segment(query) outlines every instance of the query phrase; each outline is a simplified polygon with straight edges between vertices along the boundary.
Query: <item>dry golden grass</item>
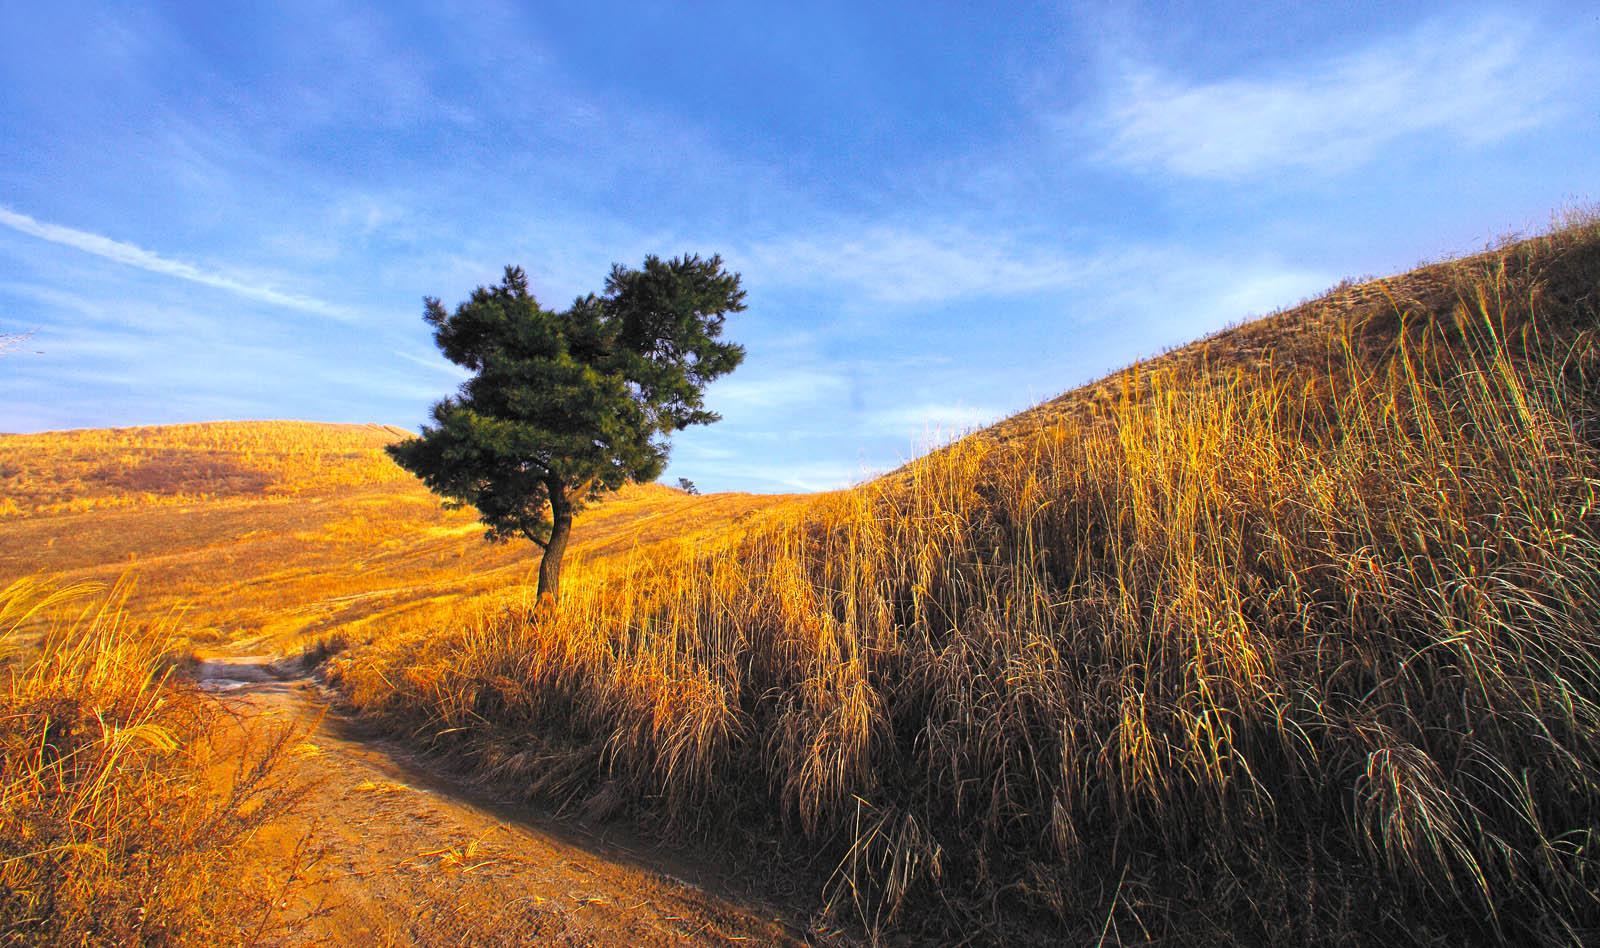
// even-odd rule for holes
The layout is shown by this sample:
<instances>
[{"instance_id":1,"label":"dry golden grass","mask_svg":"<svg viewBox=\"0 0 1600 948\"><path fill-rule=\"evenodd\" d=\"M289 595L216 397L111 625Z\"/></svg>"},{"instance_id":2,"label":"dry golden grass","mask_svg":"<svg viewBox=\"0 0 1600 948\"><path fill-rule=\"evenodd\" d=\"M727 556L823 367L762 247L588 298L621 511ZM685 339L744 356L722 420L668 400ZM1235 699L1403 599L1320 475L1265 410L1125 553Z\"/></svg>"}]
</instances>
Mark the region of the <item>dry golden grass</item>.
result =
<instances>
[{"instance_id":1,"label":"dry golden grass","mask_svg":"<svg viewBox=\"0 0 1600 948\"><path fill-rule=\"evenodd\" d=\"M538 563L530 544L486 544L472 511L450 511L381 450L404 433L377 426L323 425L295 422L231 422L0 436L0 508L15 509L0 520L0 583L43 574L67 582L113 583L130 572L125 610L141 622L180 616L187 635L199 645L254 640L264 649L285 649L298 641L337 630L347 637L415 613L430 614L462 598L487 594L516 596ZM732 494L692 497L658 485L634 485L579 518L572 552L591 557L720 527L754 510L784 502L785 498Z\"/></svg>"},{"instance_id":2,"label":"dry golden grass","mask_svg":"<svg viewBox=\"0 0 1600 948\"><path fill-rule=\"evenodd\" d=\"M0 436L0 516L76 513L94 509L181 505L233 497L292 497L330 487L404 483L409 477L389 461L381 449L407 433L382 426L331 425L282 421L278 422L222 422L138 428L94 429Z\"/></svg>"},{"instance_id":3,"label":"dry golden grass","mask_svg":"<svg viewBox=\"0 0 1600 948\"><path fill-rule=\"evenodd\" d=\"M331 662L331 674L353 705L531 795L562 804L619 800L685 828L779 822L792 842L838 866L821 897L876 929L1002 941L1045 930L1067 940L1185 944L1569 944L1600 938L1600 867L1592 839L1600 820L1600 461L1593 443L1600 411L1600 225L1581 219L1540 239L1330 296L1086 388L862 487L748 518L735 529L574 568L555 612L496 604L398 630Z\"/></svg>"},{"instance_id":4,"label":"dry golden grass","mask_svg":"<svg viewBox=\"0 0 1600 948\"><path fill-rule=\"evenodd\" d=\"M268 943L285 919L270 908L303 852L274 828L272 854L236 849L287 801L273 774L282 741L248 752L238 746L251 733L174 675L186 652L232 645L258 651L284 650L310 639L356 641L454 609L462 598L521 599L538 550L522 544L488 545L471 512L449 511L380 450L400 434L383 428L267 422L0 436L0 477L6 478L0 523L0 671L9 681L0 715L0 945L215 945ZM727 494L696 498L656 485L636 485L579 517L573 547L578 555L600 555L720 527L784 499Z\"/></svg>"},{"instance_id":5,"label":"dry golden grass","mask_svg":"<svg viewBox=\"0 0 1600 948\"><path fill-rule=\"evenodd\" d=\"M173 642L168 629L132 625L119 607L119 596L74 586L52 590L24 580L0 591L0 760L0 944L22 946L181 946L260 945L281 932L274 910L275 892L237 885L242 843L295 795L272 777L277 745L251 752L212 743L221 709L195 691L171 685L165 654ZM45 616L49 632L24 660L18 654L17 631L26 619Z\"/></svg>"},{"instance_id":6,"label":"dry golden grass","mask_svg":"<svg viewBox=\"0 0 1600 948\"><path fill-rule=\"evenodd\" d=\"M223 805L188 782L204 724L149 671L164 643L130 634L177 615L202 643L254 639L274 648L329 635L356 646L329 666L350 702L535 797L607 810L617 802L681 828L781 825L792 845L836 867L819 897L877 929L1000 941L1030 930L1081 941L1190 943L1579 943L1600 938L1593 833L1600 817L1600 557L1594 500L1600 415L1600 227L1581 220L1544 238L1331 295L1196 344L1058 399L856 490L810 499L686 495L653 485L631 488L580 518L566 596L554 614L528 609L533 550L484 544L470 512L448 512L380 453L392 429L257 422L0 437L0 583L45 571L72 582L138 577L126 599L45 637L38 665L12 664L0 840L56 840L4 852L8 926L55 920L109 940L218 925L172 896L155 852L211 853L166 842ZM48 625L9 596L11 635ZM50 730L54 707L79 724L69 742ZM137 823L121 805L173 815ZM110 822L59 818L56 803ZM29 748L71 747L51 760Z\"/></svg>"}]
</instances>

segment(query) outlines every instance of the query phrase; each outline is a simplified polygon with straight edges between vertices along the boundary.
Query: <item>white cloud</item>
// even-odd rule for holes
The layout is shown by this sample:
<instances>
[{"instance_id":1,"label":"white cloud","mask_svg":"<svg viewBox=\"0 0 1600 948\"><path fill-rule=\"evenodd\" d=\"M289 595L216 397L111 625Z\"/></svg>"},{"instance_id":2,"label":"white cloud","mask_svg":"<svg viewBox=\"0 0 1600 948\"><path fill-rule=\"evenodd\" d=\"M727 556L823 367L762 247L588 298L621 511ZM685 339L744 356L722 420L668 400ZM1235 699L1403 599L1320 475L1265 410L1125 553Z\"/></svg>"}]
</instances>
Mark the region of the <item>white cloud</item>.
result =
<instances>
[{"instance_id":1,"label":"white cloud","mask_svg":"<svg viewBox=\"0 0 1600 948\"><path fill-rule=\"evenodd\" d=\"M1001 417L1003 412L987 407L969 405L958 401L947 403L931 402L868 412L863 420L864 427L877 433L911 438L915 444L932 447L942 445L973 430L992 424Z\"/></svg>"},{"instance_id":2,"label":"white cloud","mask_svg":"<svg viewBox=\"0 0 1600 948\"><path fill-rule=\"evenodd\" d=\"M344 320L354 318L346 310L333 304L305 295L285 292L264 284L201 268L185 262L171 259L133 245L95 234L41 221L0 206L0 225L18 232L146 271L224 290L255 301Z\"/></svg>"},{"instance_id":3,"label":"white cloud","mask_svg":"<svg viewBox=\"0 0 1600 948\"><path fill-rule=\"evenodd\" d=\"M1306 64L1304 68L1275 76L1234 78L1211 82L1190 82L1145 64L1124 64L1098 123L1110 137L1101 157L1113 163L1205 179L1237 179L1268 173L1303 171L1326 174L1343 172L1379 159L1387 148L1405 137L1422 134L1446 137L1466 146L1488 143L1556 119L1569 104L1572 90L1584 88L1593 69L1587 62L1520 22L1492 16L1464 23L1454 20L1433 22L1407 36L1386 40L1362 51Z\"/></svg>"},{"instance_id":4,"label":"white cloud","mask_svg":"<svg viewBox=\"0 0 1600 948\"><path fill-rule=\"evenodd\" d=\"M1122 324L1150 327L1151 339L1139 358L1157 354L1154 347L1163 343L1181 345L1223 326L1294 305L1332 285L1337 279L1332 274L1275 260L1233 257L1208 260L1191 255L1170 254L1159 266L1143 268L1143 279L1121 279L1095 300L1100 310L1085 316L1091 320L1111 320Z\"/></svg>"},{"instance_id":5,"label":"white cloud","mask_svg":"<svg viewBox=\"0 0 1600 948\"><path fill-rule=\"evenodd\" d=\"M902 305L937 303L972 296L1003 296L1069 285L1083 279L1084 260L1047 248L1026 247L1005 235L974 233L965 229L945 227L918 229L881 225L854 232L835 233L824 237L796 237L786 241L758 246L745 255L752 263L745 268L765 280L790 285L845 285L855 294L873 301Z\"/></svg>"},{"instance_id":6,"label":"white cloud","mask_svg":"<svg viewBox=\"0 0 1600 948\"><path fill-rule=\"evenodd\" d=\"M94 324L111 324L126 330L136 330L170 335L176 333L196 339L211 334L218 326L214 315L187 307L166 305L130 296L104 292L96 299L52 286L6 281L0 283L0 297L13 297L35 305L29 307L40 313L42 324L53 322L47 314L56 311L74 314L73 325Z\"/></svg>"},{"instance_id":7,"label":"white cloud","mask_svg":"<svg viewBox=\"0 0 1600 948\"><path fill-rule=\"evenodd\" d=\"M842 398L847 392L847 383L840 375L808 370L780 370L757 376L732 376L718 382L708 393L708 399L718 411L761 409L813 405Z\"/></svg>"},{"instance_id":8,"label":"white cloud","mask_svg":"<svg viewBox=\"0 0 1600 948\"><path fill-rule=\"evenodd\" d=\"M735 461L718 461L715 471L716 479L736 485L731 489L754 489L762 491L813 492L841 489L870 479L882 472L829 460L804 461L762 460L749 460L742 463Z\"/></svg>"},{"instance_id":9,"label":"white cloud","mask_svg":"<svg viewBox=\"0 0 1600 948\"><path fill-rule=\"evenodd\" d=\"M416 355L412 353L397 349L392 351L392 355L438 373L448 376L459 382L472 377L473 373L466 369L446 360L436 352L431 358Z\"/></svg>"}]
</instances>

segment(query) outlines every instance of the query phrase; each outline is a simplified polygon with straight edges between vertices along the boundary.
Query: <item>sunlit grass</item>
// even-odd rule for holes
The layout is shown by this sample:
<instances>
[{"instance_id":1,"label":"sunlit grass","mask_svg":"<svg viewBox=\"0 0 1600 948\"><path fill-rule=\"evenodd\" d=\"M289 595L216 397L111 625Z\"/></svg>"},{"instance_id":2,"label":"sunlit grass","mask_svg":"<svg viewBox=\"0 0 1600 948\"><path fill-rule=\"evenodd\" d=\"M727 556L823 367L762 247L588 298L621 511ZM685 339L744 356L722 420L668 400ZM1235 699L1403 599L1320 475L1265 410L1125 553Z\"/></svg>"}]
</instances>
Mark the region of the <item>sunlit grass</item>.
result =
<instances>
[{"instance_id":1,"label":"sunlit grass","mask_svg":"<svg viewBox=\"0 0 1600 948\"><path fill-rule=\"evenodd\" d=\"M1362 290L1361 308L1320 301L1287 316L1326 324L1287 353L1187 358L1130 373L1048 422L964 441L875 483L747 520L723 534L573 568L556 612L502 605L462 611L451 623L420 622L332 660L332 673L353 705L470 760L485 773L557 804L616 798L684 827L766 817L838 866L822 897L871 923L993 930L1045 912L1079 935L1180 943L1579 942L1600 932L1592 835L1600 814L1600 550L1595 507L1600 231L1582 220L1550 236Z\"/></svg>"},{"instance_id":2,"label":"sunlit grass","mask_svg":"<svg viewBox=\"0 0 1600 948\"><path fill-rule=\"evenodd\" d=\"M275 891L238 885L242 843L293 799L294 792L272 776L279 744L250 749L217 741L220 710L213 702L173 682L168 652L177 642L168 628L132 625L120 608L120 594L81 587L51 588L23 580L0 592L0 775L0 941L7 945L72 946L258 945L281 932L282 920L274 914ZM48 620L44 640L23 645L17 632L36 616Z\"/></svg>"},{"instance_id":3,"label":"sunlit grass","mask_svg":"<svg viewBox=\"0 0 1600 948\"><path fill-rule=\"evenodd\" d=\"M67 582L113 582L126 571L134 574L123 608L135 621L158 621L180 613L187 634L203 646L253 640L261 650L292 648L305 638L392 620L521 583L538 562L531 544L486 544L474 512L442 510L440 501L381 451L401 433L377 426L319 425L296 422L230 422L0 436L0 494L17 509L0 519L0 585L26 576L56 576ZM658 485L632 485L580 517L573 547L580 556L633 547L721 526L746 512L784 500L743 494L698 498Z\"/></svg>"},{"instance_id":4,"label":"sunlit grass","mask_svg":"<svg viewBox=\"0 0 1600 948\"><path fill-rule=\"evenodd\" d=\"M238 496L294 496L338 486L409 483L410 477L390 462L381 449L406 433L382 426L328 425L282 421L278 422L218 422L138 428L93 429L0 436L0 496L7 497L9 515L79 513L94 509L184 505Z\"/></svg>"}]
</instances>

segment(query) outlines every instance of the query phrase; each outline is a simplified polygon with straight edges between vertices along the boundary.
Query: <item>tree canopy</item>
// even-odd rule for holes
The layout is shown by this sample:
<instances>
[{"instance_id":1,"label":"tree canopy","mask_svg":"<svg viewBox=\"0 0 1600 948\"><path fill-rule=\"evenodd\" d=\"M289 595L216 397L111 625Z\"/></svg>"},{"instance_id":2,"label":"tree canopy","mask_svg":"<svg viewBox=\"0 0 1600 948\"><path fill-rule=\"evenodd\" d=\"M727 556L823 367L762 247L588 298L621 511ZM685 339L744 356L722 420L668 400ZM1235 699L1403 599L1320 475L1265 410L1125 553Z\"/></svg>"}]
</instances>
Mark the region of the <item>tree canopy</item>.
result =
<instances>
[{"instance_id":1,"label":"tree canopy","mask_svg":"<svg viewBox=\"0 0 1600 948\"><path fill-rule=\"evenodd\" d=\"M683 256L664 261L652 254L637 271L614 264L602 294L579 297L562 313L540 308L520 267L507 266L501 284L478 288L450 314L435 297L425 298L425 317L444 356L475 373L455 394L436 403L420 436L387 447L390 455L440 496L476 508L491 540L522 536L543 548L538 594L558 596L561 564L574 512L594 498L627 482L654 480L666 466L671 432L720 419L702 403L705 385L741 364L744 347L720 340L727 314L745 310L739 275L725 272L720 257Z\"/></svg>"}]
</instances>

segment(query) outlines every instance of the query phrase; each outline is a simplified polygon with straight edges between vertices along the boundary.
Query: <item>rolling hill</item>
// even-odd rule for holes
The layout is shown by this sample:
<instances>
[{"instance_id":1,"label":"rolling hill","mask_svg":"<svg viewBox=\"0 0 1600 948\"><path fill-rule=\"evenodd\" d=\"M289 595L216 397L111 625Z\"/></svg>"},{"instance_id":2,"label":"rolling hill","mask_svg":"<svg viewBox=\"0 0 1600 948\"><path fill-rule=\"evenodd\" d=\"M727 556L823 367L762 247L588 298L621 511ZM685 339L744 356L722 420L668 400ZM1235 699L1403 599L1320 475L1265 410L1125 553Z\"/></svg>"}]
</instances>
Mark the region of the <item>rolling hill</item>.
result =
<instances>
[{"instance_id":1,"label":"rolling hill","mask_svg":"<svg viewBox=\"0 0 1600 948\"><path fill-rule=\"evenodd\" d=\"M1009 419L867 485L789 506L737 531L609 559L573 577L557 611L520 610L385 636L329 662L327 675L367 717L545 805L621 815L740 850L777 837L796 860L819 866L816 905L885 937L969 943L1348 944L1564 944L1600 938L1593 834L1600 818L1600 461L1592 439L1600 409L1600 226L1590 217L1539 237L1384 280L1352 285L1135 366Z\"/></svg>"},{"instance_id":2,"label":"rolling hill","mask_svg":"<svg viewBox=\"0 0 1600 948\"><path fill-rule=\"evenodd\" d=\"M1580 217L1542 236L1386 279L1355 284L1139 364L1026 411L855 489L812 497L688 496L654 484L627 488L580 518L561 605L546 611L529 602L530 550L484 544L469 512L448 512L382 455L393 429L266 422L0 436L0 581L41 572L104 582L133 571L132 613L148 618L181 609L199 642L281 649L317 642L324 677L359 716L523 799L721 848L732 862L771 844L807 871L817 917L863 926L874 938L912 942L1389 945L1590 943L1600 937L1600 634L1600 222Z\"/></svg>"},{"instance_id":3,"label":"rolling hill","mask_svg":"<svg viewBox=\"0 0 1600 948\"><path fill-rule=\"evenodd\" d=\"M0 435L0 588L24 576L50 576L64 583L116 583L126 574L130 614L147 619L178 611L190 639L200 645L253 642L261 649L286 650L305 638L337 630L351 636L367 623L439 608L480 593L518 596L538 562L531 545L485 543L473 512L443 510L439 501L381 450L407 433L389 427L262 421ZM789 498L735 494L695 497L658 485L634 485L581 516L570 553L578 560L716 529Z\"/></svg>"},{"instance_id":4,"label":"rolling hill","mask_svg":"<svg viewBox=\"0 0 1600 948\"><path fill-rule=\"evenodd\" d=\"M524 600L538 551L527 544L491 545L471 512L449 511L381 451L403 433L389 428L290 422L230 422L0 437L0 942L45 945L457 945L469 930L479 944L523 944L528 933L564 930L599 937L638 926L634 913L558 897L550 871L589 885L603 872L607 891L662 900L663 925L692 933L673 944L707 944L683 918L770 930L694 887L654 876L589 844L487 811L469 789L411 770L397 772L388 754L342 732L322 693L264 656L292 654L312 642L361 642ZM694 496L656 485L633 485L578 517L573 556L597 558L715 530L786 502L786 497ZM408 788L432 779L443 793L417 795Z\"/></svg>"}]
</instances>

